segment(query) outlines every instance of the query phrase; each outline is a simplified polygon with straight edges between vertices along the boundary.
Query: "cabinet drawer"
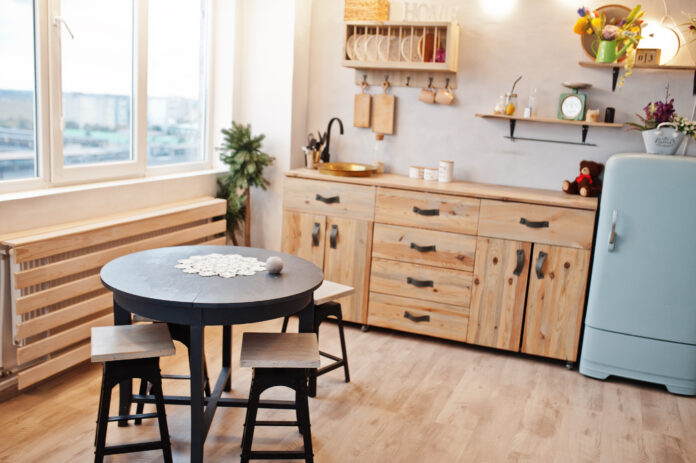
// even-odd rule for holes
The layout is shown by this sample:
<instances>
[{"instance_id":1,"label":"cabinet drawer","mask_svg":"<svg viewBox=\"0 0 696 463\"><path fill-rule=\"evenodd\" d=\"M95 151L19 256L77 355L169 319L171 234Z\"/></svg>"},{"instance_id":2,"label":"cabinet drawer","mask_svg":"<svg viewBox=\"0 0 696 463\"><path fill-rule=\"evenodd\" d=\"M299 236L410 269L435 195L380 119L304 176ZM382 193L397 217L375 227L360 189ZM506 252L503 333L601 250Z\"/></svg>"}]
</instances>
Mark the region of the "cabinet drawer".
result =
<instances>
[{"instance_id":1,"label":"cabinet drawer","mask_svg":"<svg viewBox=\"0 0 696 463\"><path fill-rule=\"evenodd\" d=\"M368 324L381 327L459 341L466 341L468 322L468 312L456 307L433 302L421 301L408 298L371 292L369 301Z\"/></svg>"},{"instance_id":2,"label":"cabinet drawer","mask_svg":"<svg viewBox=\"0 0 696 463\"><path fill-rule=\"evenodd\" d=\"M295 178L285 178L283 201L283 208L326 215L341 216L372 221L374 216L374 209L375 189L371 186L352 185L338 182L310 180Z\"/></svg>"},{"instance_id":3,"label":"cabinet drawer","mask_svg":"<svg viewBox=\"0 0 696 463\"><path fill-rule=\"evenodd\" d=\"M436 194L379 188L377 192L375 215L375 222L439 230L473 235L477 234L478 217L480 200L467 198Z\"/></svg>"},{"instance_id":4,"label":"cabinet drawer","mask_svg":"<svg viewBox=\"0 0 696 463\"><path fill-rule=\"evenodd\" d=\"M469 307L471 298L472 274L467 272L382 259L373 259L372 264L370 286L371 291L388 294L397 295L464 307Z\"/></svg>"},{"instance_id":5,"label":"cabinet drawer","mask_svg":"<svg viewBox=\"0 0 696 463\"><path fill-rule=\"evenodd\" d=\"M473 268L476 245L476 237L465 235L380 224L375 224L373 243L373 257L409 262L472 272Z\"/></svg>"},{"instance_id":6,"label":"cabinet drawer","mask_svg":"<svg viewBox=\"0 0 696 463\"><path fill-rule=\"evenodd\" d=\"M591 211L520 203L489 200L482 200L479 219L479 235L489 237L567 246L585 249L591 249L594 224L595 212Z\"/></svg>"}]
</instances>

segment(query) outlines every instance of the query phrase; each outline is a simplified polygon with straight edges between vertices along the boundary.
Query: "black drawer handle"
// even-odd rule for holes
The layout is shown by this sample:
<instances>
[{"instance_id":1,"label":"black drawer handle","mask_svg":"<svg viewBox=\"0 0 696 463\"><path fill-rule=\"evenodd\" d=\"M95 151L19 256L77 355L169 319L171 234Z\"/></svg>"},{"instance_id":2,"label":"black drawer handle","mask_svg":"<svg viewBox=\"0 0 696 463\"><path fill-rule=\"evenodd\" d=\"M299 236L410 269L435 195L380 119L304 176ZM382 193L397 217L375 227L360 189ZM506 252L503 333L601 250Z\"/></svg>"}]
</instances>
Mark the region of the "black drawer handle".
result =
<instances>
[{"instance_id":1,"label":"black drawer handle","mask_svg":"<svg viewBox=\"0 0 696 463\"><path fill-rule=\"evenodd\" d=\"M407 283L412 285L416 287L433 287L435 283L431 280L421 280L415 279L411 277L407 277Z\"/></svg>"},{"instance_id":2,"label":"black drawer handle","mask_svg":"<svg viewBox=\"0 0 696 463\"><path fill-rule=\"evenodd\" d=\"M404 313L404 318L405 318L417 323L420 322L429 322L430 320L430 316L428 315L419 316L415 316L410 313L406 310Z\"/></svg>"},{"instance_id":3,"label":"black drawer handle","mask_svg":"<svg viewBox=\"0 0 696 463\"><path fill-rule=\"evenodd\" d=\"M525 218L520 218L520 222L518 223L525 225L530 228L548 228L549 226L549 222L547 221L530 221Z\"/></svg>"},{"instance_id":4,"label":"black drawer handle","mask_svg":"<svg viewBox=\"0 0 696 463\"><path fill-rule=\"evenodd\" d=\"M331 227L330 238L330 248L335 249L337 244L338 226L337 224L333 224Z\"/></svg>"},{"instance_id":5,"label":"black drawer handle","mask_svg":"<svg viewBox=\"0 0 696 463\"><path fill-rule=\"evenodd\" d=\"M521 273L523 269L525 258L525 254L523 249L518 249L517 252L517 264L515 269L512 273L517 276L521 275Z\"/></svg>"},{"instance_id":6,"label":"black drawer handle","mask_svg":"<svg viewBox=\"0 0 696 463\"><path fill-rule=\"evenodd\" d=\"M420 215L425 216L439 216L439 209L421 209L416 206L413 207L413 212Z\"/></svg>"},{"instance_id":7,"label":"black drawer handle","mask_svg":"<svg viewBox=\"0 0 696 463\"><path fill-rule=\"evenodd\" d=\"M420 246L412 242L410 244L410 248L416 250L420 252L432 252L436 251L436 247L435 245L425 246Z\"/></svg>"},{"instance_id":8,"label":"black drawer handle","mask_svg":"<svg viewBox=\"0 0 696 463\"><path fill-rule=\"evenodd\" d=\"M340 203L340 198L339 196L325 197L319 194L316 194L315 200L323 202L327 204Z\"/></svg>"},{"instance_id":9,"label":"black drawer handle","mask_svg":"<svg viewBox=\"0 0 696 463\"><path fill-rule=\"evenodd\" d=\"M316 222L315 221L314 226L312 232L312 245L315 247L319 245L319 241L320 223Z\"/></svg>"},{"instance_id":10,"label":"black drawer handle","mask_svg":"<svg viewBox=\"0 0 696 463\"><path fill-rule=\"evenodd\" d=\"M543 267L545 261L547 257L547 253L540 251L538 257L537 262L535 268L537 276L540 280L544 278Z\"/></svg>"}]
</instances>

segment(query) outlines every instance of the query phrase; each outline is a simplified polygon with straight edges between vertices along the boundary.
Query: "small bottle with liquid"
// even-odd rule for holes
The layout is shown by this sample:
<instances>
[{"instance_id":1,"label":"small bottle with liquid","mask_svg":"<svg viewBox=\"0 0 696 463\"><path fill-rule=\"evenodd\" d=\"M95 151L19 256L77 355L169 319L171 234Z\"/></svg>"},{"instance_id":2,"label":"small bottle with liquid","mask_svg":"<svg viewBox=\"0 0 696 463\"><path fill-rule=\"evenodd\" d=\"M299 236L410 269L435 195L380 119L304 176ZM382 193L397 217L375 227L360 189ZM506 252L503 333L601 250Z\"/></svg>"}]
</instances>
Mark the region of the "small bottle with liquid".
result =
<instances>
[{"instance_id":1,"label":"small bottle with liquid","mask_svg":"<svg viewBox=\"0 0 696 463\"><path fill-rule=\"evenodd\" d=\"M376 169L376 173L380 174L384 172L384 164L386 156L386 147L384 141L384 134L376 134L376 138L373 150L372 163Z\"/></svg>"},{"instance_id":2,"label":"small bottle with liquid","mask_svg":"<svg viewBox=\"0 0 696 463\"><path fill-rule=\"evenodd\" d=\"M517 99L518 95L513 93L505 93L505 110L504 115L514 115L517 105Z\"/></svg>"}]
</instances>

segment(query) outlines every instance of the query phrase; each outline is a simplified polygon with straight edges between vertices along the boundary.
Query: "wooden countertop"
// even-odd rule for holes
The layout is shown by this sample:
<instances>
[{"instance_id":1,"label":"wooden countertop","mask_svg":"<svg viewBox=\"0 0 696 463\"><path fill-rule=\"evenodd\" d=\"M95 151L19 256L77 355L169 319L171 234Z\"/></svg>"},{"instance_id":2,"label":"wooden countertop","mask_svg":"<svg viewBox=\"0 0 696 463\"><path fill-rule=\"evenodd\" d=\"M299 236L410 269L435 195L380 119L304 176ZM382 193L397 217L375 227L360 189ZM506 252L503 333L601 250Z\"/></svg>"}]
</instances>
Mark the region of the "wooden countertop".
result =
<instances>
[{"instance_id":1,"label":"wooden countertop","mask_svg":"<svg viewBox=\"0 0 696 463\"><path fill-rule=\"evenodd\" d=\"M315 170L304 168L290 170L284 174L288 177L301 178L389 188L396 188L414 191L419 191L509 201L565 207L589 210L596 210L598 206L598 198L587 198L576 195L569 195L561 191L531 188L496 185L480 183L457 181L449 183L442 183L410 178L402 175L390 174L379 174L369 177L341 177L322 174Z\"/></svg>"}]
</instances>

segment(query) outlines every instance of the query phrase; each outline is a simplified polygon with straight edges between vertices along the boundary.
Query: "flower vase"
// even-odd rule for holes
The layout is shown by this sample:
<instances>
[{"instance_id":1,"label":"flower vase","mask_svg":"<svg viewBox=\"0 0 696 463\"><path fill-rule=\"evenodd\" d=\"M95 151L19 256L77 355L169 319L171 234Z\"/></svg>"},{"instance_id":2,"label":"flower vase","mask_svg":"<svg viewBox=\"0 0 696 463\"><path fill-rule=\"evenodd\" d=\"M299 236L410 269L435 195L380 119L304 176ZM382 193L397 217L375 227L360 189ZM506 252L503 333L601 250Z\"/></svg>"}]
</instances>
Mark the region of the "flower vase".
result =
<instances>
[{"instance_id":1,"label":"flower vase","mask_svg":"<svg viewBox=\"0 0 696 463\"><path fill-rule=\"evenodd\" d=\"M630 42L624 45L622 49L618 50L616 45L618 45L616 40L600 40L594 42L592 47L596 57L596 62L601 63L614 63L625 53L630 45Z\"/></svg>"},{"instance_id":2,"label":"flower vase","mask_svg":"<svg viewBox=\"0 0 696 463\"><path fill-rule=\"evenodd\" d=\"M661 123L655 129L649 130L645 130L641 132L647 153L651 154L674 155L681 144L685 134L677 131L677 126L673 123Z\"/></svg>"}]
</instances>

